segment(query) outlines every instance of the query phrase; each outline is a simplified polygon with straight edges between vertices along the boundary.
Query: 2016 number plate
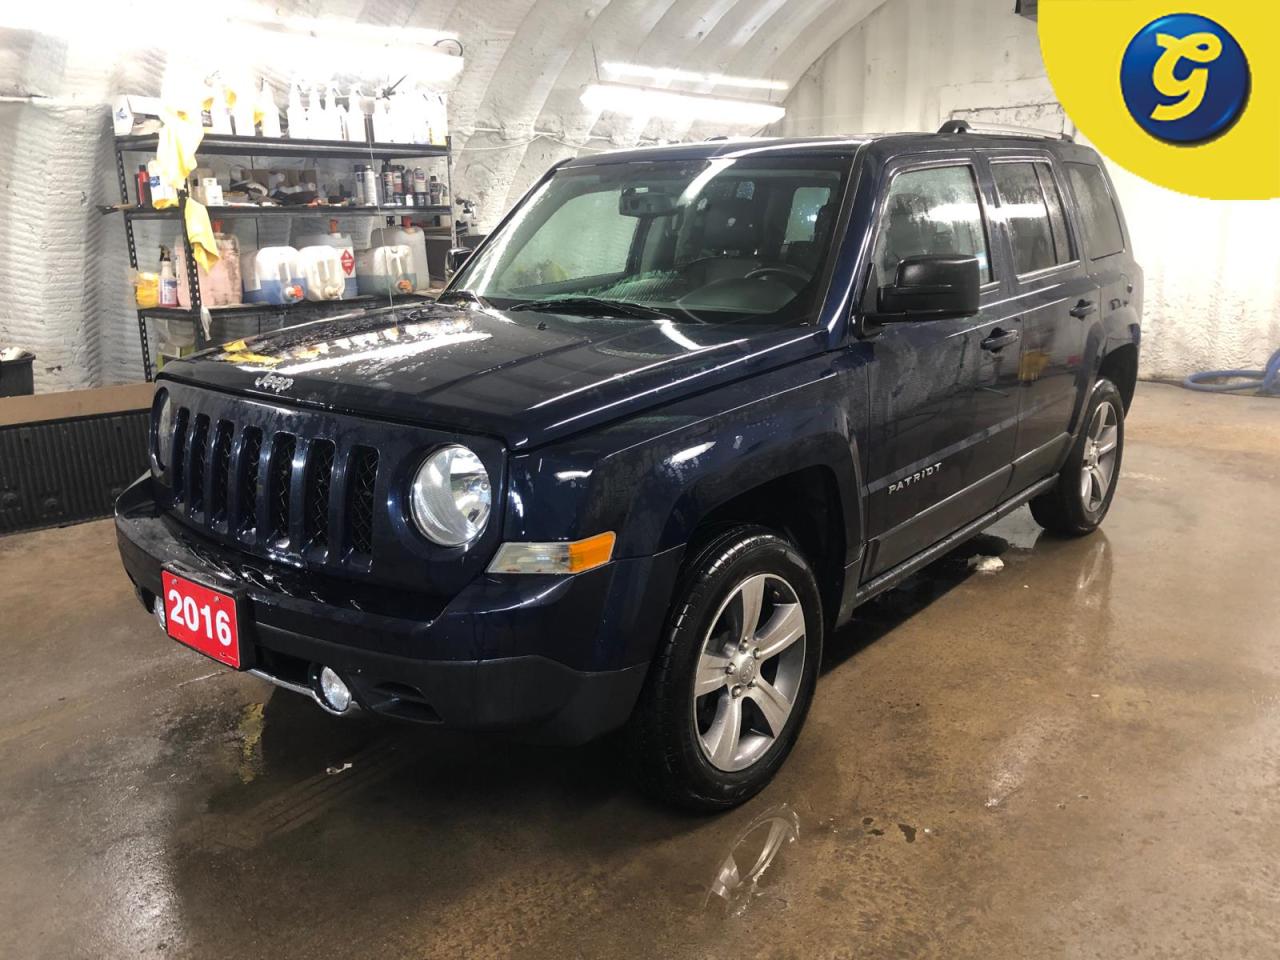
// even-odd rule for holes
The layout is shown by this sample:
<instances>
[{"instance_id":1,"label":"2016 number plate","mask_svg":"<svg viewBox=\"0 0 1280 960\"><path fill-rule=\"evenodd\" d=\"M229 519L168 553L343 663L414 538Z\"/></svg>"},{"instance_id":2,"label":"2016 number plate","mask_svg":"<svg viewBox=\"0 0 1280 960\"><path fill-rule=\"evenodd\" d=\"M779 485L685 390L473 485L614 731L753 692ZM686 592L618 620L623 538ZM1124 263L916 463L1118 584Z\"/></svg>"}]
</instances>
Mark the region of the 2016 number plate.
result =
<instances>
[{"instance_id":1,"label":"2016 number plate","mask_svg":"<svg viewBox=\"0 0 1280 960\"><path fill-rule=\"evenodd\" d=\"M205 587L167 571L162 571L164 598L165 624L169 636L228 666L239 669L241 660L235 597Z\"/></svg>"}]
</instances>

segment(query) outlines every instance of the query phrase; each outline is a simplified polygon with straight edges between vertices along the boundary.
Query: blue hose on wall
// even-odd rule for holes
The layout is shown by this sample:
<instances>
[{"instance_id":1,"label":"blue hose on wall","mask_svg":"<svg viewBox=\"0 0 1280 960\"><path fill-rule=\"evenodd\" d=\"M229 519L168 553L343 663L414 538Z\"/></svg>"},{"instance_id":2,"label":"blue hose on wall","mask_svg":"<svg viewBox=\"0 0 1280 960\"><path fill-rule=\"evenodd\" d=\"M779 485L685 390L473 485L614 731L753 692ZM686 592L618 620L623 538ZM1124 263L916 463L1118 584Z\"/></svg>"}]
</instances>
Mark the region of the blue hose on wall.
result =
<instances>
[{"instance_id":1,"label":"blue hose on wall","mask_svg":"<svg viewBox=\"0 0 1280 960\"><path fill-rule=\"evenodd\" d=\"M1187 376L1182 385L1188 389L1205 392L1235 392L1257 390L1257 395L1280 397L1280 350L1276 350L1268 360L1264 370L1233 370L1200 372ZM1238 380L1243 382L1205 382L1208 381L1231 381Z\"/></svg>"}]
</instances>

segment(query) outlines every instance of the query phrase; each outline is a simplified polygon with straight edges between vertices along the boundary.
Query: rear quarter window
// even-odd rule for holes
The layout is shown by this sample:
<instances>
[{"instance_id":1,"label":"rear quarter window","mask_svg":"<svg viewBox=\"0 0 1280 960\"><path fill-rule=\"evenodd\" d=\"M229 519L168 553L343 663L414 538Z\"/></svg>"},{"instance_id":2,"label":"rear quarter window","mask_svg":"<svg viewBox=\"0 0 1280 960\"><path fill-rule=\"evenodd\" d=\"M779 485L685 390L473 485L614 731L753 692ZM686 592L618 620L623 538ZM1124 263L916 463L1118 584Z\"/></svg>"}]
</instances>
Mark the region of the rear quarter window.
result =
<instances>
[{"instance_id":1,"label":"rear quarter window","mask_svg":"<svg viewBox=\"0 0 1280 960\"><path fill-rule=\"evenodd\" d=\"M1124 238L1116 205L1101 169L1094 164L1071 162L1065 164L1079 208L1081 222L1090 258L1095 260L1125 251Z\"/></svg>"}]
</instances>

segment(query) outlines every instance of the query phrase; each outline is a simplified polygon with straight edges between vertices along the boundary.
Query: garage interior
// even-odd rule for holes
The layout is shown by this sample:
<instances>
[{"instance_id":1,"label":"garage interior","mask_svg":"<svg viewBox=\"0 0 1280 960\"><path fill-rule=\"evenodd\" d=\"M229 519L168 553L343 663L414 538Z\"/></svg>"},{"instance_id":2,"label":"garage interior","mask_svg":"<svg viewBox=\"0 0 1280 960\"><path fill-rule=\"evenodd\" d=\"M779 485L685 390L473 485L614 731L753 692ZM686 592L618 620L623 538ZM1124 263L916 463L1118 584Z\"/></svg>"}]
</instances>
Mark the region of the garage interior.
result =
<instances>
[{"instance_id":1,"label":"garage interior","mask_svg":"<svg viewBox=\"0 0 1280 960\"><path fill-rule=\"evenodd\" d=\"M1275 648L1280 406L1273 397L1190 392L1179 384L1196 371L1261 368L1280 341L1280 270L1275 201L1210 201L1174 194L1110 166L1147 282L1141 358L1117 502L1100 531L1079 541L1046 536L1024 507L865 607L828 642L805 734L773 783L739 810L695 818L650 803L630 787L613 737L576 749L525 745L487 736L326 716L307 701L193 655L158 632L121 569L110 511L116 493L146 470L146 416L173 319L141 320L129 268L135 234L124 229L112 118L119 97L159 97L189 50L137 34L143 9L89 9L58 24L38 9L1 12L0 166L7 187L0 196L0 385L22 395L0 398L0 622L0 955L19 957L243 956L600 957L849 957L1272 956L1280 931L1274 798L1280 667ZM226 29L261 30L300 55L340 62L343 45L363 43L366 62L405 36L405 56L458 60L432 81L448 99L447 186L423 224L436 252L487 234L553 162L587 153L721 136L820 136L886 130L931 131L952 118L1078 135L1057 103L1040 59L1034 5L1002 0L501 0L486 3L311 2L248 6ZM593 106L583 89L610 83L608 65L629 84L782 108L737 124ZM202 334L210 342L250 335L262 326L230 314ZM281 107L300 67L258 62ZM139 217L137 267L170 237ZM367 230L378 221L344 215L342 231Z\"/></svg>"}]
</instances>

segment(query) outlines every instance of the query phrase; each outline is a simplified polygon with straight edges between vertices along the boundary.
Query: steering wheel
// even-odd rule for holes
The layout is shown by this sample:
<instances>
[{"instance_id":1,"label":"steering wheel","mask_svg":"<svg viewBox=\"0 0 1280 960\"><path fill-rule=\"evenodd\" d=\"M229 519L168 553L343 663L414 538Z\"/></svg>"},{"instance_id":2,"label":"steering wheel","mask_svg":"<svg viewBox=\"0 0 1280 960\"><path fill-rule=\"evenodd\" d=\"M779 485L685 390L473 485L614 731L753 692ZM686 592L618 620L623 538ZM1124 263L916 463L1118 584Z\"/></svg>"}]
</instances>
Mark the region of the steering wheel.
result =
<instances>
[{"instance_id":1,"label":"steering wheel","mask_svg":"<svg viewBox=\"0 0 1280 960\"><path fill-rule=\"evenodd\" d=\"M761 267L748 273L744 278L748 280L774 277L798 292L810 281L810 274L802 268L789 264Z\"/></svg>"}]
</instances>

